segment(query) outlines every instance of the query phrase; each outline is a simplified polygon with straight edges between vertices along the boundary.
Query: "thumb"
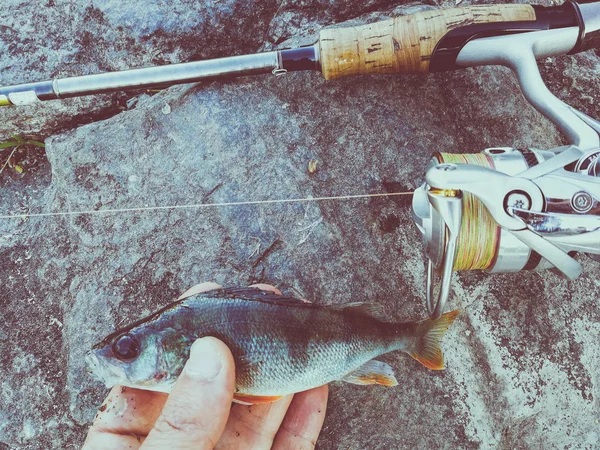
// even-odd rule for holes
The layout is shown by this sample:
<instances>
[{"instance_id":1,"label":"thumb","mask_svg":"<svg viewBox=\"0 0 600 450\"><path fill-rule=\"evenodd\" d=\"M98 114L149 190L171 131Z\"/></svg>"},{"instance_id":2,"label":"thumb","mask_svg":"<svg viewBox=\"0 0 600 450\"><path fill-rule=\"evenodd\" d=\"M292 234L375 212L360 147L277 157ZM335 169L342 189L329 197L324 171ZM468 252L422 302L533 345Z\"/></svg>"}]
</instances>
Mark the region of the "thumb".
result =
<instances>
[{"instance_id":1,"label":"thumb","mask_svg":"<svg viewBox=\"0 0 600 450\"><path fill-rule=\"evenodd\" d=\"M213 449L226 424L230 411L235 381L235 371L233 358L227 346L215 338L208 337L197 340L191 347L190 357L177 381L164 406L162 412L141 448L147 450L167 449L171 450L195 449L204 450Z\"/></svg>"}]
</instances>

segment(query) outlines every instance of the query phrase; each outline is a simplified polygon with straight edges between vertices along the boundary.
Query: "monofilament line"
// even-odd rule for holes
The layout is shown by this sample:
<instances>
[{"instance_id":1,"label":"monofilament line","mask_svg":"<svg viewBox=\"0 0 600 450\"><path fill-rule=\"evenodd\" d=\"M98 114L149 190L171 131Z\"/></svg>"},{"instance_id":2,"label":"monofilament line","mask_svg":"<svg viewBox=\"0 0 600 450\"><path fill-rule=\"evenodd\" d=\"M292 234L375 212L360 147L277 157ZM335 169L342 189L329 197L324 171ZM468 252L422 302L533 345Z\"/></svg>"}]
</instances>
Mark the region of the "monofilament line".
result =
<instances>
[{"instance_id":1,"label":"monofilament line","mask_svg":"<svg viewBox=\"0 0 600 450\"><path fill-rule=\"evenodd\" d=\"M396 192L394 193L380 193L321 197L307 198L278 199L268 200L209 203L157 206L112 209L69 211L23 214L0 215L0 219L11 219L22 218L91 215L127 213L172 210L225 207L274 204L295 203L299 203L336 200L348 200L379 197L388 197L408 195L412 195L414 192Z\"/></svg>"}]
</instances>

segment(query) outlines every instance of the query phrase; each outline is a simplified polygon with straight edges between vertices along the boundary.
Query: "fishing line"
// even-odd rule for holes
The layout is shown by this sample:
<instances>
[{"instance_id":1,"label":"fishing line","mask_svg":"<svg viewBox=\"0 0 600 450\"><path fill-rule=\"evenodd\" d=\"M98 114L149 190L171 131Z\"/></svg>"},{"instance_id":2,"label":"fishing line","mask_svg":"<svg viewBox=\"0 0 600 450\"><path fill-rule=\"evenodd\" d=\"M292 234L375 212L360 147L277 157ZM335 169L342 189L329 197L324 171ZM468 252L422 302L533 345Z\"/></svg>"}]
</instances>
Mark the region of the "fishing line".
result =
<instances>
[{"instance_id":1,"label":"fishing line","mask_svg":"<svg viewBox=\"0 0 600 450\"><path fill-rule=\"evenodd\" d=\"M413 192L396 192L392 193L379 193L320 197L308 198L276 199L270 200L246 201L231 202L173 205L112 209L92 210L70 211L40 213L22 214L0 215L0 219L11 219L20 218L43 217L74 216L83 215L94 215L139 212L187 209L194 209L214 207L225 207L293 203L302 203L319 201L340 200L349 200L367 198L400 196L413 194Z\"/></svg>"},{"instance_id":2,"label":"fishing line","mask_svg":"<svg viewBox=\"0 0 600 450\"><path fill-rule=\"evenodd\" d=\"M467 192L463 192L463 208L462 223L457 243L456 259L454 265L454 270L460 270L487 269L493 265L498 251L501 229L491 215L485 206L477 197ZM435 157L442 163L471 164L494 169L493 159L484 154L460 154L436 153Z\"/></svg>"}]
</instances>

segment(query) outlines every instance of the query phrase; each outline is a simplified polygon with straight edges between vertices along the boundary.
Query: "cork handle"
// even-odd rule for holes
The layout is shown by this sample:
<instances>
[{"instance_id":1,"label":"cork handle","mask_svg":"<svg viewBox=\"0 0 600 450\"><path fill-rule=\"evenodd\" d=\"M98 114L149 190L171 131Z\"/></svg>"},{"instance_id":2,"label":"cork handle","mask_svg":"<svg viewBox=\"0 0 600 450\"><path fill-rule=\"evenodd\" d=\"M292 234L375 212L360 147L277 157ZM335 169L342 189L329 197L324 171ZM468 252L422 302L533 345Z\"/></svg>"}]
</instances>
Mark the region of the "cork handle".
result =
<instances>
[{"instance_id":1,"label":"cork handle","mask_svg":"<svg viewBox=\"0 0 600 450\"><path fill-rule=\"evenodd\" d=\"M438 41L447 33L456 28L477 24L495 22L536 21L536 16L533 7L529 5L484 5L423 12L356 27L326 29L321 32L319 40L322 72L326 80L343 77L366 74L378 74L428 72L432 55Z\"/></svg>"}]
</instances>

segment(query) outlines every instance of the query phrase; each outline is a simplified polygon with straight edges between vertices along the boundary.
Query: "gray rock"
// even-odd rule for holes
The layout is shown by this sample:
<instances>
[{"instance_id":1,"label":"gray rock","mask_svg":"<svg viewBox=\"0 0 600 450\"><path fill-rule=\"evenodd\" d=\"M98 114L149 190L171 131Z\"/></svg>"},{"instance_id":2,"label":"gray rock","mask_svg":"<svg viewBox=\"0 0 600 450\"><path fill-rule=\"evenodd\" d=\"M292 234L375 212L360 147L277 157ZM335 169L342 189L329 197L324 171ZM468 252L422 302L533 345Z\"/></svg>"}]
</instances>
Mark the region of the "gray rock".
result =
<instances>
[{"instance_id":1,"label":"gray rock","mask_svg":"<svg viewBox=\"0 0 600 450\"><path fill-rule=\"evenodd\" d=\"M170 302L191 285L208 280L231 286L268 281L290 294L324 304L366 300L382 303L392 319L424 317L424 262L418 232L412 224L408 198L401 197L221 207L138 210L149 207L405 191L418 187L432 151L475 152L494 145L554 147L562 142L556 129L524 101L510 72L500 68L483 68L454 73L420 76L357 78L326 83L316 74L303 73L173 88L139 100L135 108L100 122L82 126L49 139L46 150L53 177L43 197L39 192L49 181L41 174L33 184L12 177L2 188L0 214L12 212L16 202L31 212L117 210L113 213L0 220L0 296L4 320L0 332L0 442L9 448L65 448L81 446L90 422L107 391L86 374L81 357L92 344L116 328ZM585 274L572 283L551 272L492 275L476 272L457 275L450 305L464 310L443 343L448 370L431 372L401 353L382 358L394 367L401 386L393 388L333 384L327 418L318 447L324 449L455 448L593 448L600 439L598 427L599 317L597 304L599 263L582 258ZM590 53L547 61L544 70L554 91L591 115L597 114L598 56ZM332 11L310 12L317 2L281 7L273 21L276 37L307 25L300 20L304 15L315 24L330 17L349 18L359 13L355 4L339 2ZM148 13L122 14L108 1L94 3L108 23L124 23L141 35L163 27L172 31L177 24L167 17L159 27ZM260 33L250 36L248 45L286 45L261 38ZM364 11L380 9L373 17L391 13L379 4L363 4ZM186 14L202 6L181 4ZM317 160L317 172L309 173L309 161ZM182 20L193 32L194 18ZM205 14L220 15L213 4Z\"/></svg>"}]
</instances>

